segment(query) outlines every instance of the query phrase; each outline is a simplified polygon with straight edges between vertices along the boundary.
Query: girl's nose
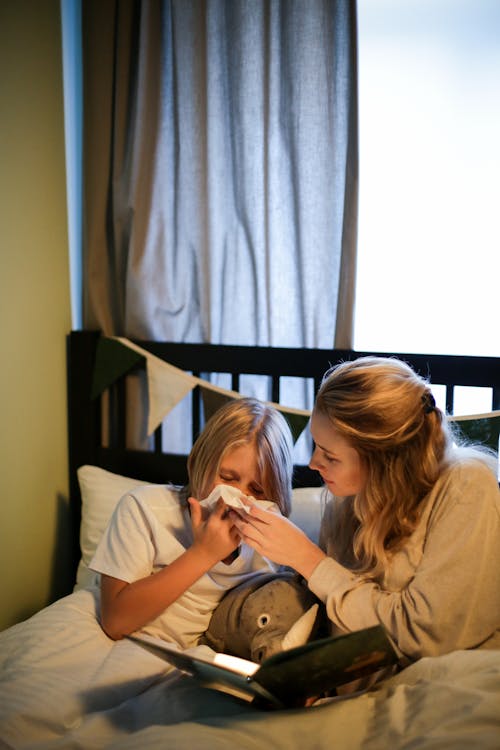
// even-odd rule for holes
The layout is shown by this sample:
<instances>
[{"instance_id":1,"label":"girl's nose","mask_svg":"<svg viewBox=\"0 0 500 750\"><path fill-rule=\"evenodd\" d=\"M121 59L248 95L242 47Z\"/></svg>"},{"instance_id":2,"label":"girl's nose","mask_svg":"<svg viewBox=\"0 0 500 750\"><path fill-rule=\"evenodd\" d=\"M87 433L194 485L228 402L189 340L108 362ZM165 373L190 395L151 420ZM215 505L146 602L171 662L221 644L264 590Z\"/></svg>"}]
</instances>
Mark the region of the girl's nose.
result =
<instances>
[{"instance_id":1,"label":"girl's nose","mask_svg":"<svg viewBox=\"0 0 500 750\"><path fill-rule=\"evenodd\" d=\"M244 494L247 495L252 494L249 490L249 488L245 483L241 481L233 480L231 483L232 486Z\"/></svg>"}]
</instances>

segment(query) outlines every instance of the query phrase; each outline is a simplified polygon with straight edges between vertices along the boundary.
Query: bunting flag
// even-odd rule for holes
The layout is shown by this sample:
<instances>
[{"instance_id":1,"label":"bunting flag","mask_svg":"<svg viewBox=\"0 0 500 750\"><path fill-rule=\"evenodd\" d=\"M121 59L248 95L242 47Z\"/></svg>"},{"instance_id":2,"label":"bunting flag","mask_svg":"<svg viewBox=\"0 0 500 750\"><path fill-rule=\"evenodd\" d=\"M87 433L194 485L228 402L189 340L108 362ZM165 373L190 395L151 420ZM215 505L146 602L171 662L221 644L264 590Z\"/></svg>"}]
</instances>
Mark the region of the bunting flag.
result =
<instances>
[{"instance_id":1,"label":"bunting flag","mask_svg":"<svg viewBox=\"0 0 500 750\"><path fill-rule=\"evenodd\" d=\"M237 398L241 398L242 394L238 392L226 390L203 381L200 387L203 403L205 420L209 419L215 411L229 401ZM292 434L293 444L297 441L309 421L311 413L305 410L295 409L271 402L266 403L280 411L287 422Z\"/></svg>"},{"instance_id":2,"label":"bunting flag","mask_svg":"<svg viewBox=\"0 0 500 750\"><path fill-rule=\"evenodd\" d=\"M217 410L228 402L237 398L241 398L241 394L233 391L225 391L222 389L211 386L200 385L200 389L203 403L205 421L207 421Z\"/></svg>"},{"instance_id":3,"label":"bunting flag","mask_svg":"<svg viewBox=\"0 0 500 750\"><path fill-rule=\"evenodd\" d=\"M457 423L460 430L465 437L472 443L485 445L497 451L499 446L500 422L500 411L495 411L488 414L483 414L455 417L456 416L449 417L449 420Z\"/></svg>"},{"instance_id":4,"label":"bunting flag","mask_svg":"<svg viewBox=\"0 0 500 750\"><path fill-rule=\"evenodd\" d=\"M155 356L124 337L101 337L98 343L94 371L93 398L99 395L119 378L141 362L146 364L149 403L147 432L150 436L169 413L190 391L199 386L203 402L205 421L221 406L229 400L241 398L243 394L214 385L205 380L195 377ZM289 425L295 443L310 419L310 411L286 407L280 404L268 402L282 413Z\"/></svg>"},{"instance_id":5,"label":"bunting flag","mask_svg":"<svg viewBox=\"0 0 500 750\"><path fill-rule=\"evenodd\" d=\"M146 361L149 406L147 434L151 435L173 408L190 392L200 383L199 379L149 353L145 350L126 339L120 338L118 340L124 345L129 347L144 357Z\"/></svg>"},{"instance_id":6,"label":"bunting flag","mask_svg":"<svg viewBox=\"0 0 500 750\"><path fill-rule=\"evenodd\" d=\"M91 398L95 398L118 379L140 364L146 363L149 402L148 425L148 435L151 435L169 413L190 391L199 385L202 396L205 420L209 419L214 412L227 401L243 397L239 392L225 389L193 376L153 355L125 338L118 337L114 338L101 337L97 345L92 387ZM448 416L449 420L457 423L462 433L473 443L481 443L498 451L500 427L500 410L486 414L481 414L466 416ZM292 408L271 402L267 402L282 413L289 425L295 443L304 430L311 416L311 411Z\"/></svg>"},{"instance_id":7,"label":"bunting flag","mask_svg":"<svg viewBox=\"0 0 500 750\"><path fill-rule=\"evenodd\" d=\"M136 366L145 361L144 357L141 353L134 351L126 345L115 339L100 337L97 343L96 353L96 357L94 365L93 378L91 393L92 400L98 396L118 379L129 372Z\"/></svg>"},{"instance_id":8,"label":"bunting flag","mask_svg":"<svg viewBox=\"0 0 500 750\"><path fill-rule=\"evenodd\" d=\"M292 434L294 444L295 444L310 420L311 412L304 410L299 410L287 409L281 406L282 405L273 404L283 415L286 420L287 421Z\"/></svg>"}]
</instances>

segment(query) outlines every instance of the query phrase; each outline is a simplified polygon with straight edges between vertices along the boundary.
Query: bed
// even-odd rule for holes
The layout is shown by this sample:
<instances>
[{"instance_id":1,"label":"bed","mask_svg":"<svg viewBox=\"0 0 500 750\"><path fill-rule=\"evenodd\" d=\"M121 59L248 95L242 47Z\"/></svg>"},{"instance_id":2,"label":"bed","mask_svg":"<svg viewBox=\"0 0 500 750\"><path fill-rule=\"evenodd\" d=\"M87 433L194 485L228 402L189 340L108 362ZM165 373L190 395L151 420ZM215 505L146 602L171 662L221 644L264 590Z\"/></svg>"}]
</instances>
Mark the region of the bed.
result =
<instances>
[{"instance_id":1,"label":"bed","mask_svg":"<svg viewBox=\"0 0 500 750\"><path fill-rule=\"evenodd\" d=\"M178 378L186 392L172 410L183 408L190 421L187 444L195 437L205 417L204 385L216 400L244 391L249 377L258 376L261 395L307 423L307 404L287 402L289 393L313 394L330 364L364 353L338 350L283 349L107 340L93 332L72 332L68 337L68 418L70 497L73 526L73 590L37 614L0 634L0 748L116 748L193 750L321 748L500 748L500 651L458 651L441 657L425 658L366 692L332 700L310 708L266 711L210 689L204 688L128 640L112 642L99 627L97 584L86 565L116 502L125 491L141 483L185 482L186 451L173 451L165 447L165 423L148 423L139 447L128 445L130 410L126 405L132 390L152 397L151 374L153 368ZM500 359L399 354L441 390L448 412L453 415L456 388L466 386L486 389L490 412L500 410ZM321 514L321 488L317 477L299 457L295 471L292 519L316 540ZM127 350L121 368L115 369L117 345ZM298 440L307 441L307 429Z\"/></svg>"}]
</instances>

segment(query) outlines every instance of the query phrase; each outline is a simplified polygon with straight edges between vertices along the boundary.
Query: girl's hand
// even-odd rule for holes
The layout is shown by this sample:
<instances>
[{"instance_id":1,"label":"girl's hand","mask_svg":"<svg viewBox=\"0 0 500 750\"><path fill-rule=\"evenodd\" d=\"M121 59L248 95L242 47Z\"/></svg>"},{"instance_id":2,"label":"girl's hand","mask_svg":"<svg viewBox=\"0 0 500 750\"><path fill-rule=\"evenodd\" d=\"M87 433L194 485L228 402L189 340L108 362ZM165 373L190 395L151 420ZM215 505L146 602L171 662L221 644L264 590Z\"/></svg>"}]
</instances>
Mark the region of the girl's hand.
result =
<instances>
[{"instance_id":1,"label":"girl's hand","mask_svg":"<svg viewBox=\"0 0 500 750\"><path fill-rule=\"evenodd\" d=\"M211 513L207 514L206 509L202 507L197 499L189 496L188 501L190 507L192 528L194 541L192 546L208 559L212 561L210 566L230 556L240 544L241 538L239 531L227 511L227 507L221 497Z\"/></svg>"},{"instance_id":2,"label":"girl's hand","mask_svg":"<svg viewBox=\"0 0 500 750\"><path fill-rule=\"evenodd\" d=\"M244 517L230 510L229 515L240 534L242 540L262 555L272 560L276 563L292 567L305 578L308 579L317 565L325 556L321 549L311 541L303 531L282 515L272 511L262 509L250 501L251 509Z\"/></svg>"}]
</instances>

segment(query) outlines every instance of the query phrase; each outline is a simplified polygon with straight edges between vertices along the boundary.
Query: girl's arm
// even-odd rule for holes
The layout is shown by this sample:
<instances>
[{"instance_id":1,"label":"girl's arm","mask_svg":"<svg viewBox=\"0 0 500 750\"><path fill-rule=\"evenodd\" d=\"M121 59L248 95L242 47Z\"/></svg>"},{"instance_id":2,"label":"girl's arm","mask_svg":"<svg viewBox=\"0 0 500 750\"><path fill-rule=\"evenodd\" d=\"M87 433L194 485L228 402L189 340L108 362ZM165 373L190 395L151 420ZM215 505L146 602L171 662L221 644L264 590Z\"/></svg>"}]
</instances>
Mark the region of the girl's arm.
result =
<instances>
[{"instance_id":1,"label":"girl's arm","mask_svg":"<svg viewBox=\"0 0 500 750\"><path fill-rule=\"evenodd\" d=\"M161 614L168 606L174 602L195 582L218 562L226 557L238 546L240 539L239 533L229 518L224 516L226 511L224 503L220 501L208 518L203 521L201 505L193 498L189 498L194 539L192 546L171 563L156 573L144 577L131 583L103 574L101 578L101 624L107 635L114 640L119 639L140 628Z\"/></svg>"}]
</instances>

